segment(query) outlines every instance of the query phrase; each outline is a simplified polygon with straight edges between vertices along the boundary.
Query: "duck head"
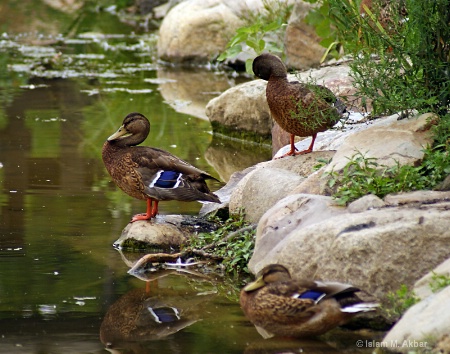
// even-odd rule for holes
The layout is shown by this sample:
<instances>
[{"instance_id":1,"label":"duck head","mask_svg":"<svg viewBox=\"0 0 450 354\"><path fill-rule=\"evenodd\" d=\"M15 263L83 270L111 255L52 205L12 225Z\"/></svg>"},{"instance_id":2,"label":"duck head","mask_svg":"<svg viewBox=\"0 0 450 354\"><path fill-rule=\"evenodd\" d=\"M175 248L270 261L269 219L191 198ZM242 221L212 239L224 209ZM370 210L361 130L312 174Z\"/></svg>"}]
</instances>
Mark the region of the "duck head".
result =
<instances>
[{"instance_id":1,"label":"duck head","mask_svg":"<svg viewBox=\"0 0 450 354\"><path fill-rule=\"evenodd\" d=\"M107 139L107 141L116 145L121 146L132 146L137 145L141 143L145 140L148 135L150 131L150 124L147 118L141 114L135 112L127 115L124 119L120 128L113 134Z\"/></svg>"},{"instance_id":2,"label":"duck head","mask_svg":"<svg viewBox=\"0 0 450 354\"><path fill-rule=\"evenodd\" d=\"M254 291L263 287L270 283L274 283L292 280L289 271L283 266L279 264L270 264L262 269L260 272L258 272L256 280L250 283L244 287L244 291L249 292Z\"/></svg>"}]
</instances>

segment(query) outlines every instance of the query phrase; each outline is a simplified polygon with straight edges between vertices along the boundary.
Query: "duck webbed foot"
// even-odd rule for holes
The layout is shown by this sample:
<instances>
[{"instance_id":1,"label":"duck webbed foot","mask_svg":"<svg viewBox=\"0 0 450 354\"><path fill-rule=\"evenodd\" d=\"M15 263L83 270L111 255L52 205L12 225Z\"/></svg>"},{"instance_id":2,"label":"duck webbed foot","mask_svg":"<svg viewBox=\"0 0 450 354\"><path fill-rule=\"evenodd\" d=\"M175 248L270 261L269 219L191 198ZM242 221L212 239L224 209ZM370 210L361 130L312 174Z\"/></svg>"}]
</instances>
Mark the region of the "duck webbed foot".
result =
<instances>
[{"instance_id":1,"label":"duck webbed foot","mask_svg":"<svg viewBox=\"0 0 450 354\"><path fill-rule=\"evenodd\" d=\"M154 217L155 217L158 212L158 205L159 201L151 198L147 199L147 209L146 213L137 214L133 216L130 222L133 222L141 220L149 220Z\"/></svg>"}]
</instances>

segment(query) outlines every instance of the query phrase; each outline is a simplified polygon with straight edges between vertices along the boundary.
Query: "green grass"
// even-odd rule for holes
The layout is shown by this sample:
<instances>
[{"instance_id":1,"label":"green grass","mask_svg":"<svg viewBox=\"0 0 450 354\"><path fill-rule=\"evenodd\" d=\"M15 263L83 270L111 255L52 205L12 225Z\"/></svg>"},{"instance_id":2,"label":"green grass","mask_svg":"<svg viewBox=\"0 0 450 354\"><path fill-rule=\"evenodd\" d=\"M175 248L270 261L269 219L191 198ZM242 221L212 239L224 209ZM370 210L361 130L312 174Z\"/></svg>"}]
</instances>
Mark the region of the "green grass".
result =
<instances>
[{"instance_id":1,"label":"green grass","mask_svg":"<svg viewBox=\"0 0 450 354\"><path fill-rule=\"evenodd\" d=\"M215 259L220 259L224 269L227 273L239 274L244 273L250 273L247 267L248 262L253 253L255 240L255 227L245 222L243 212L231 217L225 221L218 220L217 217L214 221L222 224L217 230L210 233L201 233L191 237L189 247L195 249L199 249L209 254L213 255Z\"/></svg>"}]
</instances>

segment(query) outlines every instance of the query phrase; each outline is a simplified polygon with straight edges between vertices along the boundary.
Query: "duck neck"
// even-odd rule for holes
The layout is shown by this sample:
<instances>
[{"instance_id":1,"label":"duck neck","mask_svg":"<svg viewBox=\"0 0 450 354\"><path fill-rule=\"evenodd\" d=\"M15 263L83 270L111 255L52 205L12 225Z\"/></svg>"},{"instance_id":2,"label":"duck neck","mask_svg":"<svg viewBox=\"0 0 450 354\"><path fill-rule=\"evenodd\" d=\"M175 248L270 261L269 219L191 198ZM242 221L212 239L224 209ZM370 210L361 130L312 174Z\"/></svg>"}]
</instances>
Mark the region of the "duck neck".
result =
<instances>
[{"instance_id":1,"label":"duck neck","mask_svg":"<svg viewBox=\"0 0 450 354\"><path fill-rule=\"evenodd\" d=\"M146 137L146 135L144 134L139 133L128 136L120 138L116 140L113 140L109 141L109 142L112 147L119 148L130 147L138 145L144 141Z\"/></svg>"}]
</instances>

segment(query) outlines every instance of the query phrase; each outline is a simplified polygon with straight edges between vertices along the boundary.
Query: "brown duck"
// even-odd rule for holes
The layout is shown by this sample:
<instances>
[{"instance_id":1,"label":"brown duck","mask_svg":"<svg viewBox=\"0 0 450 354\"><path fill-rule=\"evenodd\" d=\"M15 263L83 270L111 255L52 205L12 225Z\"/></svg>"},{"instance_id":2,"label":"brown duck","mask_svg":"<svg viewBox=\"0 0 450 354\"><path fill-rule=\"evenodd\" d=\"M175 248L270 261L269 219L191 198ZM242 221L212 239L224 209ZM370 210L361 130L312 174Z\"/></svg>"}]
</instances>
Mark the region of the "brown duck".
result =
<instances>
[{"instance_id":1,"label":"brown duck","mask_svg":"<svg viewBox=\"0 0 450 354\"><path fill-rule=\"evenodd\" d=\"M266 53L255 58L253 64L253 71L256 76L268 82L266 90L266 95L271 114L273 118L280 126L284 130L290 134L290 142L291 148L289 152L282 156L286 156L304 154L312 152L317 133L322 132L334 126L339 120L345 111L345 107L341 101L335 97L331 91L323 86L319 85L305 84L298 82L289 82L287 78L287 70L281 59L274 55ZM296 151L294 143L295 136L312 136L312 140L309 148L303 151Z\"/></svg>"},{"instance_id":2,"label":"brown duck","mask_svg":"<svg viewBox=\"0 0 450 354\"><path fill-rule=\"evenodd\" d=\"M216 179L207 173L197 168L164 150L143 146L137 146L146 139L150 131L150 124L147 118L139 113L130 113L123 121L122 126L103 144L102 155L103 161L107 170L118 187L132 197L147 201L147 213L134 215L131 222L139 220L148 220L157 214L159 201L175 200L182 201L203 201L220 203L219 199L215 194L211 193L205 181L207 179Z\"/></svg>"},{"instance_id":3,"label":"brown duck","mask_svg":"<svg viewBox=\"0 0 450 354\"><path fill-rule=\"evenodd\" d=\"M350 285L334 282L327 282L304 280L293 280L285 267L279 264L271 264L262 269L258 274L257 279L243 288L240 295L240 304L247 318L255 325L274 335L288 337L308 337L320 335L348 321L357 314L361 312L373 311L379 305L375 303L366 303L359 299L355 294L359 289Z\"/></svg>"}]
</instances>

